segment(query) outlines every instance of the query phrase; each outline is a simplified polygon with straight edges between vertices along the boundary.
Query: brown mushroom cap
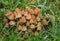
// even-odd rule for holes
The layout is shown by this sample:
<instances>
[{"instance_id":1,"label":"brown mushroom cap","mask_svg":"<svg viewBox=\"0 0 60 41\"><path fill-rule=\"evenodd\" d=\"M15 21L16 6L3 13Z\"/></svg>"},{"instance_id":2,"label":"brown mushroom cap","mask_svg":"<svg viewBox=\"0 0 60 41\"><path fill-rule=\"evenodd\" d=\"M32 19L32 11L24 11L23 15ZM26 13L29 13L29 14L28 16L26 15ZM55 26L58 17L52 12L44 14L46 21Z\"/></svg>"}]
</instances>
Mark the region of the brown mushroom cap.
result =
<instances>
[{"instance_id":1,"label":"brown mushroom cap","mask_svg":"<svg viewBox=\"0 0 60 41\"><path fill-rule=\"evenodd\" d=\"M9 24L10 25L14 26L15 25L15 21L10 21Z\"/></svg>"},{"instance_id":2,"label":"brown mushroom cap","mask_svg":"<svg viewBox=\"0 0 60 41\"><path fill-rule=\"evenodd\" d=\"M15 19L20 18L22 15L22 13L18 7L14 13L15 15Z\"/></svg>"},{"instance_id":3,"label":"brown mushroom cap","mask_svg":"<svg viewBox=\"0 0 60 41\"><path fill-rule=\"evenodd\" d=\"M38 8L37 7L34 11L34 14L37 15L42 11Z\"/></svg>"},{"instance_id":4,"label":"brown mushroom cap","mask_svg":"<svg viewBox=\"0 0 60 41\"><path fill-rule=\"evenodd\" d=\"M41 21L40 20L40 18L38 17L36 17L37 22Z\"/></svg>"},{"instance_id":5,"label":"brown mushroom cap","mask_svg":"<svg viewBox=\"0 0 60 41\"><path fill-rule=\"evenodd\" d=\"M37 18L33 15L31 15L31 19L35 20Z\"/></svg>"},{"instance_id":6,"label":"brown mushroom cap","mask_svg":"<svg viewBox=\"0 0 60 41\"><path fill-rule=\"evenodd\" d=\"M30 22L28 20L26 23L26 26L30 26Z\"/></svg>"},{"instance_id":7,"label":"brown mushroom cap","mask_svg":"<svg viewBox=\"0 0 60 41\"><path fill-rule=\"evenodd\" d=\"M22 15L27 16L28 14L28 12L24 12L24 14Z\"/></svg>"},{"instance_id":8,"label":"brown mushroom cap","mask_svg":"<svg viewBox=\"0 0 60 41\"><path fill-rule=\"evenodd\" d=\"M32 19L30 19L30 24L33 24L35 21Z\"/></svg>"},{"instance_id":9,"label":"brown mushroom cap","mask_svg":"<svg viewBox=\"0 0 60 41\"><path fill-rule=\"evenodd\" d=\"M31 15L29 14L27 14L26 19L29 20L31 19Z\"/></svg>"},{"instance_id":10,"label":"brown mushroom cap","mask_svg":"<svg viewBox=\"0 0 60 41\"><path fill-rule=\"evenodd\" d=\"M25 11L27 11L29 13L31 9L28 7L26 7Z\"/></svg>"},{"instance_id":11,"label":"brown mushroom cap","mask_svg":"<svg viewBox=\"0 0 60 41\"><path fill-rule=\"evenodd\" d=\"M13 14L9 16L8 17L9 20L14 20L15 18Z\"/></svg>"},{"instance_id":12,"label":"brown mushroom cap","mask_svg":"<svg viewBox=\"0 0 60 41\"><path fill-rule=\"evenodd\" d=\"M32 30L30 29L29 29L27 30L29 34Z\"/></svg>"},{"instance_id":13,"label":"brown mushroom cap","mask_svg":"<svg viewBox=\"0 0 60 41\"><path fill-rule=\"evenodd\" d=\"M15 11L18 13L20 13L22 11L18 8L17 7Z\"/></svg>"},{"instance_id":14,"label":"brown mushroom cap","mask_svg":"<svg viewBox=\"0 0 60 41\"><path fill-rule=\"evenodd\" d=\"M21 23L25 23L26 21L26 19L23 15L19 20Z\"/></svg>"},{"instance_id":15,"label":"brown mushroom cap","mask_svg":"<svg viewBox=\"0 0 60 41\"><path fill-rule=\"evenodd\" d=\"M35 36L38 35L38 31L35 31L34 34Z\"/></svg>"},{"instance_id":16,"label":"brown mushroom cap","mask_svg":"<svg viewBox=\"0 0 60 41\"><path fill-rule=\"evenodd\" d=\"M8 12L6 15L8 19L13 20L15 19L14 14L13 12Z\"/></svg>"},{"instance_id":17,"label":"brown mushroom cap","mask_svg":"<svg viewBox=\"0 0 60 41\"><path fill-rule=\"evenodd\" d=\"M18 31L21 31L23 28L20 24L18 27Z\"/></svg>"},{"instance_id":18,"label":"brown mushroom cap","mask_svg":"<svg viewBox=\"0 0 60 41\"><path fill-rule=\"evenodd\" d=\"M6 15L7 17L11 15L12 13L13 12L8 12Z\"/></svg>"},{"instance_id":19,"label":"brown mushroom cap","mask_svg":"<svg viewBox=\"0 0 60 41\"><path fill-rule=\"evenodd\" d=\"M24 25L22 31L27 31L27 27L25 26Z\"/></svg>"},{"instance_id":20,"label":"brown mushroom cap","mask_svg":"<svg viewBox=\"0 0 60 41\"><path fill-rule=\"evenodd\" d=\"M36 28L34 24L31 24L30 27L31 29L35 29Z\"/></svg>"},{"instance_id":21,"label":"brown mushroom cap","mask_svg":"<svg viewBox=\"0 0 60 41\"><path fill-rule=\"evenodd\" d=\"M41 12L39 13L38 13L37 17L42 18L42 16Z\"/></svg>"},{"instance_id":22,"label":"brown mushroom cap","mask_svg":"<svg viewBox=\"0 0 60 41\"><path fill-rule=\"evenodd\" d=\"M41 30L41 24L40 21L37 25L37 30Z\"/></svg>"},{"instance_id":23,"label":"brown mushroom cap","mask_svg":"<svg viewBox=\"0 0 60 41\"><path fill-rule=\"evenodd\" d=\"M29 13L33 15L34 15L34 9L30 9Z\"/></svg>"},{"instance_id":24,"label":"brown mushroom cap","mask_svg":"<svg viewBox=\"0 0 60 41\"><path fill-rule=\"evenodd\" d=\"M25 11L23 9L21 12L21 15L24 15L25 13Z\"/></svg>"},{"instance_id":25,"label":"brown mushroom cap","mask_svg":"<svg viewBox=\"0 0 60 41\"><path fill-rule=\"evenodd\" d=\"M42 22L43 25L48 25L48 21L45 19L43 19Z\"/></svg>"},{"instance_id":26,"label":"brown mushroom cap","mask_svg":"<svg viewBox=\"0 0 60 41\"><path fill-rule=\"evenodd\" d=\"M15 11L15 19L20 18L23 16L21 14L17 14Z\"/></svg>"}]
</instances>

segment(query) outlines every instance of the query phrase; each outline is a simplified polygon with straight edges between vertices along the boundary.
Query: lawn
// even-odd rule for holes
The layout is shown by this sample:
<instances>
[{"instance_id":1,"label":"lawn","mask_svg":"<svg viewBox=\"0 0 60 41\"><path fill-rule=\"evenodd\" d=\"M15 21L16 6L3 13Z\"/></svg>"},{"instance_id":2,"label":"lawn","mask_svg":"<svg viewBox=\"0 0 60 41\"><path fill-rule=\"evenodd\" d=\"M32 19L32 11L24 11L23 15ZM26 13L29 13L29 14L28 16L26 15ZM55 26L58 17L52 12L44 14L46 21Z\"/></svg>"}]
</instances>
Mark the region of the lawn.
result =
<instances>
[{"instance_id":1,"label":"lawn","mask_svg":"<svg viewBox=\"0 0 60 41\"><path fill-rule=\"evenodd\" d=\"M0 41L60 41L60 0L0 0ZM51 14L55 16L55 20L51 19L51 24L50 24L47 26L46 27L47 29L45 31L41 30L40 31L38 35L34 36L33 33L32 34L31 32L29 37L25 35L24 34L25 33L23 31L19 32L17 30L17 25L13 26L10 26L7 28L6 29L4 20L6 18L5 14L10 11L12 12L15 11L16 8L19 8L23 10L27 7L32 8L36 8L37 7L41 9L42 11L42 15L47 17L47 14ZM24 39L23 37L22 39L23 35L24 35Z\"/></svg>"}]
</instances>

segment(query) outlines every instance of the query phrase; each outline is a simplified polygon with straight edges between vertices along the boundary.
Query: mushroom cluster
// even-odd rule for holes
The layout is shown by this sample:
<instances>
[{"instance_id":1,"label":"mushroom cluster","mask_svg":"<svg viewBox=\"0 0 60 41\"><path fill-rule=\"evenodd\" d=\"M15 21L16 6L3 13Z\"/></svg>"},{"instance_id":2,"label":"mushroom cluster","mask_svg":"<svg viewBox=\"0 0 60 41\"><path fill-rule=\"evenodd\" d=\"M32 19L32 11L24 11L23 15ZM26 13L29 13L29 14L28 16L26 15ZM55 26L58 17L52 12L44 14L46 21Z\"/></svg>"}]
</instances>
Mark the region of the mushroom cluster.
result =
<instances>
[{"instance_id":1,"label":"mushroom cluster","mask_svg":"<svg viewBox=\"0 0 60 41\"><path fill-rule=\"evenodd\" d=\"M19 8L15 8L17 9L13 12L8 12L6 15L7 19L5 27L6 26L7 27L8 26L12 26L17 25L18 22L18 28L17 26L18 30L19 31L24 31L28 33L32 32L31 31L35 34L33 35L38 35L38 34L42 27L42 25L48 25L49 22L44 18L42 20L43 15L42 17L41 9L37 8L32 9L27 7L25 10L20 10Z\"/></svg>"}]
</instances>

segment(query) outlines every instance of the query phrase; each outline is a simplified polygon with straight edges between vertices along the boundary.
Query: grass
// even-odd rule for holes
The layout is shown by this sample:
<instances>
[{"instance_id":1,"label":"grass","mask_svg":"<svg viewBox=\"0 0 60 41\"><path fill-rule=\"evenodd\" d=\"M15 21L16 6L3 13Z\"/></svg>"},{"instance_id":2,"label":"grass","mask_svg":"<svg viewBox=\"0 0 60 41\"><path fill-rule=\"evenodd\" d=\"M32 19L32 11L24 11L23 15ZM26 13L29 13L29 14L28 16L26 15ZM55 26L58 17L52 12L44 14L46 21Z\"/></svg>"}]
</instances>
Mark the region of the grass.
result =
<instances>
[{"instance_id":1,"label":"grass","mask_svg":"<svg viewBox=\"0 0 60 41\"><path fill-rule=\"evenodd\" d=\"M31 1L30 3L29 0L0 0L0 41L60 41L60 6L59 8L60 4L60 1L58 0L53 0L55 1L51 0L37 0L37 2L35 3ZM16 9L14 8L18 8L16 7L23 9L25 9L27 7L34 8L32 7L37 7L41 8L42 12L43 15L46 16L46 14L54 14L52 15L56 16L56 20L51 20L51 25L47 26L49 28L44 32L41 30L39 34L39 35L35 36L34 37L32 32L30 36L30 37L25 36L26 39L24 40L21 38L24 33L25 32L19 32L18 34L17 30L17 26L12 26L6 29L4 26L5 24L5 22L3 21L5 17L5 14L9 11L13 11ZM52 3L52 1L53 1L53 2Z\"/></svg>"}]
</instances>

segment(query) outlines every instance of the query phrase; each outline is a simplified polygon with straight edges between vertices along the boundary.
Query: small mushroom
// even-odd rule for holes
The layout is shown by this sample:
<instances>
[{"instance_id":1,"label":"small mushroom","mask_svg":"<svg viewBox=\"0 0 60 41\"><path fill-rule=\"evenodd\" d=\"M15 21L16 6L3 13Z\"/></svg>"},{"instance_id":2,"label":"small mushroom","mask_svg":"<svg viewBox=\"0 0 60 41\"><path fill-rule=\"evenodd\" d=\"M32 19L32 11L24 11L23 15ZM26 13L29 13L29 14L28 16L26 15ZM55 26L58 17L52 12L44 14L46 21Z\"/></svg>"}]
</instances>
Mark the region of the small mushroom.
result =
<instances>
[{"instance_id":1,"label":"small mushroom","mask_svg":"<svg viewBox=\"0 0 60 41\"><path fill-rule=\"evenodd\" d=\"M30 20L31 19L31 15L29 13L26 17L27 20Z\"/></svg>"},{"instance_id":2,"label":"small mushroom","mask_svg":"<svg viewBox=\"0 0 60 41\"><path fill-rule=\"evenodd\" d=\"M25 11L27 11L29 13L31 9L28 7L26 7Z\"/></svg>"},{"instance_id":3,"label":"small mushroom","mask_svg":"<svg viewBox=\"0 0 60 41\"><path fill-rule=\"evenodd\" d=\"M23 16L19 19L20 23L25 23L26 22L26 18Z\"/></svg>"},{"instance_id":4,"label":"small mushroom","mask_svg":"<svg viewBox=\"0 0 60 41\"><path fill-rule=\"evenodd\" d=\"M37 15L38 15L38 14L37 10L34 10L34 14Z\"/></svg>"},{"instance_id":5,"label":"small mushroom","mask_svg":"<svg viewBox=\"0 0 60 41\"><path fill-rule=\"evenodd\" d=\"M48 21L45 19L43 19L42 22L43 25L48 25Z\"/></svg>"},{"instance_id":6,"label":"small mushroom","mask_svg":"<svg viewBox=\"0 0 60 41\"><path fill-rule=\"evenodd\" d=\"M34 34L35 36L38 35L38 31L35 31Z\"/></svg>"},{"instance_id":7,"label":"small mushroom","mask_svg":"<svg viewBox=\"0 0 60 41\"><path fill-rule=\"evenodd\" d=\"M16 19L22 17L21 12L15 13L17 12L14 12L15 18Z\"/></svg>"},{"instance_id":8,"label":"small mushroom","mask_svg":"<svg viewBox=\"0 0 60 41\"><path fill-rule=\"evenodd\" d=\"M14 20L15 16L14 18L14 13L12 12L8 12L6 15L8 19L13 20Z\"/></svg>"},{"instance_id":9,"label":"small mushroom","mask_svg":"<svg viewBox=\"0 0 60 41\"><path fill-rule=\"evenodd\" d=\"M14 26L15 25L15 21L10 21L9 24L10 25Z\"/></svg>"},{"instance_id":10,"label":"small mushroom","mask_svg":"<svg viewBox=\"0 0 60 41\"><path fill-rule=\"evenodd\" d=\"M30 9L29 13L33 15L34 15L34 10L32 9Z\"/></svg>"},{"instance_id":11,"label":"small mushroom","mask_svg":"<svg viewBox=\"0 0 60 41\"><path fill-rule=\"evenodd\" d=\"M23 9L21 12L21 15L24 15L25 11Z\"/></svg>"},{"instance_id":12,"label":"small mushroom","mask_svg":"<svg viewBox=\"0 0 60 41\"><path fill-rule=\"evenodd\" d=\"M33 15L31 15L31 19L35 20L37 18Z\"/></svg>"},{"instance_id":13,"label":"small mushroom","mask_svg":"<svg viewBox=\"0 0 60 41\"><path fill-rule=\"evenodd\" d=\"M40 20L40 18L38 17L36 17L37 22L41 21Z\"/></svg>"},{"instance_id":14,"label":"small mushroom","mask_svg":"<svg viewBox=\"0 0 60 41\"><path fill-rule=\"evenodd\" d=\"M27 30L29 34L32 30L30 29L29 29Z\"/></svg>"},{"instance_id":15,"label":"small mushroom","mask_svg":"<svg viewBox=\"0 0 60 41\"><path fill-rule=\"evenodd\" d=\"M29 36L29 32L27 31L25 31L25 33L28 37Z\"/></svg>"},{"instance_id":16,"label":"small mushroom","mask_svg":"<svg viewBox=\"0 0 60 41\"><path fill-rule=\"evenodd\" d=\"M7 12L9 13L5 14L7 17L11 15L13 13L11 12Z\"/></svg>"},{"instance_id":17,"label":"small mushroom","mask_svg":"<svg viewBox=\"0 0 60 41\"><path fill-rule=\"evenodd\" d=\"M18 31L21 31L23 28L20 24L18 27Z\"/></svg>"},{"instance_id":18,"label":"small mushroom","mask_svg":"<svg viewBox=\"0 0 60 41\"><path fill-rule=\"evenodd\" d=\"M27 16L28 14L28 12L24 12L24 16Z\"/></svg>"},{"instance_id":19,"label":"small mushroom","mask_svg":"<svg viewBox=\"0 0 60 41\"><path fill-rule=\"evenodd\" d=\"M34 14L34 10L29 8L30 7L26 7L25 11L26 11L31 14Z\"/></svg>"},{"instance_id":20,"label":"small mushroom","mask_svg":"<svg viewBox=\"0 0 60 41\"><path fill-rule=\"evenodd\" d=\"M25 26L24 25L22 31L27 31L27 27Z\"/></svg>"},{"instance_id":21,"label":"small mushroom","mask_svg":"<svg viewBox=\"0 0 60 41\"><path fill-rule=\"evenodd\" d=\"M37 17L42 18L42 16L41 12L39 13L38 13Z\"/></svg>"},{"instance_id":22,"label":"small mushroom","mask_svg":"<svg viewBox=\"0 0 60 41\"><path fill-rule=\"evenodd\" d=\"M35 21L32 19L30 19L30 24L33 24Z\"/></svg>"},{"instance_id":23,"label":"small mushroom","mask_svg":"<svg viewBox=\"0 0 60 41\"><path fill-rule=\"evenodd\" d=\"M37 15L42 11L38 8L37 8L34 10L35 14L36 15Z\"/></svg>"},{"instance_id":24,"label":"small mushroom","mask_svg":"<svg viewBox=\"0 0 60 41\"><path fill-rule=\"evenodd\" d=\"M30 27L31 29L35 29L36 28L34 24L31 24Z\"/></svg>"},{"instance_id":25,"label":"small mushroom","mask_svg":"<svg viewBox=\"0 0 60 41\"><path fill-rule=\"evenodd\" d=\"M26 23L26 26L29 26L30 24L30 22L28 20Z\"/></svg>"},{"instance_id":26,"label":"small mushroom","mask_svg":"<svg viewBox=\"0 0 60 41\"><path fill-rule=\"evenodd\" d=\"M34 23L36 26L38 22L35 20L34 19Z\"/></svg>"},{"instance_id":27,"label":"small mushroom","mask_svg":"<svg viewBox=\"0 0 60 41\"><path fill-rule=\"evenodd\" d=\"M8 17L9 20L14 20L15 18L13 14L9 16Z\"/></svg>"},{"instance_id":28,"label":"small mushroom","mask_svg":"<svg viewBox=\"0 0 60 41\"><path fill-rule=\"evenodd\" d=\"M41 12L41 9L37 8L36 7L37 13Z\"/></svg>"},{"instance_id":29,"label":"small mushroom","mask_svg":"<svg viewBox=\"0 0 60 41\"><path fill-rule=\"evenodd\" d=\"M37 30L41 30L41 24L40 21L37 25Z\"/></svg>"},{"instance_id":30,"label":"small mushroom","mask_svg":"<svg viewBox=\"0 0 60 41\"><path fill-rule=\"evenodd\" d=\"M15 11L18 13L21 13L21 10L18 8L17 7Z\"/></svg>"}]
</instances>

